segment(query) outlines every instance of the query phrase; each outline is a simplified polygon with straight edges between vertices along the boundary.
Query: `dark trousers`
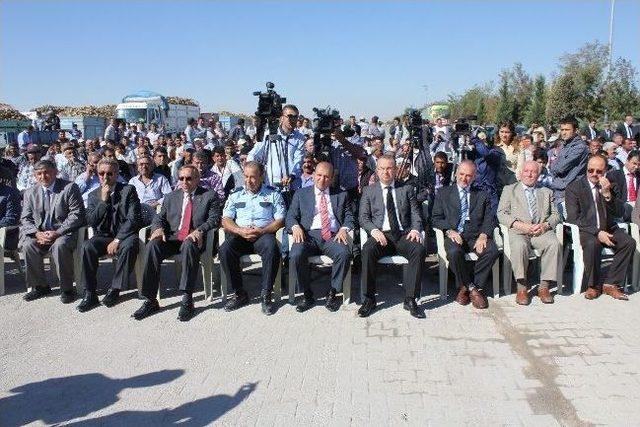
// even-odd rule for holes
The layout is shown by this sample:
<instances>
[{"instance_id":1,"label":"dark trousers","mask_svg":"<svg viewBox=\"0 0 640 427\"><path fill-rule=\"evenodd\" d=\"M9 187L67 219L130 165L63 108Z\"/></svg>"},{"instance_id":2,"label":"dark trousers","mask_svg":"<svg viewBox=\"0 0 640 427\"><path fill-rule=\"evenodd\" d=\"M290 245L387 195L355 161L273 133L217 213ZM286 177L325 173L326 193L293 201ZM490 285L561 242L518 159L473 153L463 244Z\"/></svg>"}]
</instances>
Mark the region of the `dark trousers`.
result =
<instances>
[{"instance_id":1,"label":"dark trousers","mask_svg":"<svg viewBox=\"0 0 640 427\"><path fill-rule=\"evenodd\" d=\"M387 242L387 246L381 246L373 237L369 237L362 250L362 270L365 292L365 296L369 298L374 298L376 291L376 283L375 285L377 261L384 256L396 255L397 254L407 258L409 264L404 266L404 274L403 281L407 298L418 298L421 290L421 277L425 256L425 247L420 243L410 241L406 239L406 234L401 235L397 240L388 232L384 232Z\"/></svg>"},{"instance_id":2,"label":"dark trousers","mask_svg":"<svg viewBox=\"0 0 640 427\"><path fill-rule=\"evenodd\" d=\"M635 249L635 242L624 230L617 228L611 231L615 245L612 249L614 250L614 256L605 281L606 284L614 284L620 286L624 284L625 277ZM584 232L580 232L580 242L583 249L584 273L582 286L589 286L596 287L600 285L602 249L604 245L598 241L597 236L592 235Z\"/></svg>"},{"instance_id":3,"label":"dark trousers","mask_svg":"<svg viewBox=\"0 0 640 427\"><path fill-rule=\"evenodd\" d=\"M468 236L462 233L463 242L462 246L445 237L445 248L450 267L455 277L456 287L468 286L472 283L477 287L481 289L487 284L493 265L499 256L499 252L495 243L492 239L488 238L486 246L482 253L478 255L478 259L474 264L472 269L465 260L465 253L474 252L473 248L477 240L477 236Z\"/></svg>"},{"instance_id":4,"label":"dark trousers","mask_svg":"<svg viewBox=\"0 0 640 427\"><path fill-rule=\"evenodd\" d=\"M87 291L96 292L97 286L97 275L99 262L99 258L107 254L107 246L115 238L104 236L93 236L92 238L84 242L82 249L82 263L83 267L82 274L85 285ZM115 265L115 269L111 284L111 288L120 290L127 289L129 276L133 269L139 249L138 235L132 235L121 241L114 261Z\"/></svg>"},{"instance_id":5,"label":"dark trousers","mask_svg":"<svg viewBox=\"0 0 640 427\"><path fill-rule=\"evenodd\" d=\"M153 239L147 245L147 249L145 259L142 290L142 295L148 299L156 299L160 283L160 279L161 265L164 259L179 254L181 265L181 276L179 282L179 290L189 294L193 293L194 286L197 279L201 250L193 240L187 239L181 243L179 240L167 240L166 242L160 239Z\"/></svg>"},{"instance_id":6,"label":"dark trousers","mask_svg":"<svg viewBox=\"0 0 640 427\"><path fill-rule=\"evenodd\" d=\"M228 234L225 241L219 249L219 256L221 268L236 293L243 293L242 274L242 270L240 259L243 255L256 254L260 255L262 259L261 289L263 294L272 292L278 267L281 260L281 256L278 248L277 241L274 234L265 234L261 236L255 241L251 242L238 235L232 234Z\"/></svg>"},{"instance_id":7,"label":"dark trousers","mask_svg":"<svg viewBox=\"0 0 640 427\"><path fill-rule=\"evenodd\" d=\"M305 241L301 243L293 243L290 253L289 267L295 271L296 277L296 283L291 285L297 285L307 296L311 296L310 284L311 280L310 275L309 257L323 254L333 260L331 279L331 287L338 293L342 288L342 284L346 274L350 260L350 251L349 246L332 240L326 242L322 239L320 230L310 230L307 235Z\"/></svg>"}]
</instances>

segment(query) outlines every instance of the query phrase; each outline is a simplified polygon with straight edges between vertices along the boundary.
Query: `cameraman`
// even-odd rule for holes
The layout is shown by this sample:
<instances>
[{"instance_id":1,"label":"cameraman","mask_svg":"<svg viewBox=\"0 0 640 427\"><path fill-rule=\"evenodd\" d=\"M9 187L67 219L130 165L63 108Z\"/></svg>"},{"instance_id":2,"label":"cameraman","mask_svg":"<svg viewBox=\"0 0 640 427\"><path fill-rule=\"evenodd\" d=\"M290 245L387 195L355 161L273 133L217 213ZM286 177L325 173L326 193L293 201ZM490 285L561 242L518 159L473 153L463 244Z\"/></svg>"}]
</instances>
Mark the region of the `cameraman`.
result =
<instances>
[{"instance_id":1,"label":"cameraman","mask_svg":"<svg viewBox=\"0 0 640 427\"><path fill-rule=\"evenodd\" d=\"M486 192L490 197L491 208L493 215L497 215L497 209L499 200L498 187L498 175L501 165L505 161L503 151L495 146L490 145L475 135L471 140L467 147L467 158L476 164L476 177L472 186Z\"/></svg>"},{"instance_id":2,"label":"cameraman","mask_svg":"<svg viewBox=\"0 0 640 427\"><path fill-rule=\"evenodd\" d=\"M305 136L296 129L296 125L299 114L298 107L289 104L283 107L276 138L272 142L267 134L262 141L257 142L248 154L247 161L255 161L263 165L265 169L265 184L275 186L282 189L287 189L294 179L300 175L304 152Z\"/></svg>"},{"instance_id":3,"label":"cameraman","mask_svg":"<svg viewBox=\"0 0 640 427\"><path fill-rule=\"evenodd\" d=\"M358 180L358 174L357 159L364 159L368 156L362 145L362 140L360 136L361 128L357 124L351 129L355 132L352 137L346 138L343 133L340 127L336 127L332 133L331 138L331 145L329 151L330 162L333 164L336 176L334 181L334 185L343 191L347 191L353 203L357 196Z\"/></svg>"}]
</instances>

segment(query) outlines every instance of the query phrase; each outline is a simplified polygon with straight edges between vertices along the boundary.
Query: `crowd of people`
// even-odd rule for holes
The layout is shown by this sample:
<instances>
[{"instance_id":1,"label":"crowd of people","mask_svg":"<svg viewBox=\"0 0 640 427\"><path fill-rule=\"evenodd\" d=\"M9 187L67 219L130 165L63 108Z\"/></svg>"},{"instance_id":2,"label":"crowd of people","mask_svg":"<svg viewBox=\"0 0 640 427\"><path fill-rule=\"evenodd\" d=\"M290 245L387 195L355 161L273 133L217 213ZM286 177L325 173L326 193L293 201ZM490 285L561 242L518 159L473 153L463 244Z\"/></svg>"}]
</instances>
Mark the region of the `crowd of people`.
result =
<instances>
[{"instance_id":1,"label":"crowd of people","mask_svg":"<svg viewBox=\"0 0 640 427\"><path fill-rule=\"evenodd\" d=\"M386 125L376 117L337 123L329 141L318 143L309 122L294 105L285 105L276 134L269 138L257 121L247 125L243 119L227 132L217 120L191 119L183 133L167 136L155 124L110 122L101 139L83 139L80 130L60 131L58 139L48 147L32 143L32 127L19 134L17 144L4 148L0 188L0 226L20 226L8 234L5 249L19 248L25 258L28 302L51 293L42 259L51 252L64 303L75 302L73 259L78 233L88 225L94 232L80 248L84 294L77 310L84 312L99 306L97 276L98 260L104 256L114 257L115 270L102 304L109 307L117 303L139 256L143 257L141 306L133 315L138 321L159 311L158 292L161 264L165 258L178 255L183 263L178 288L184 294L177 318L187 322L194 314L193 292L201 256L218 256L222 271L235 292L224 307L232 312L250 301L243 285L240 257L254 252L262 256L261 301L264 314L275 312L272 292L280 263L294 271L295 283L288 283L303 291L296 308L301 313L316 305L310 285L309 257L323 253L334 261L325 306L332 311L339 309L341 287L350 263L360 272L364 298L357 315L367 317L376 309L376 267L381 256L400 254L408 260L403 280L406 293L403 307L415 318L426 316L418 303L422 273L432 227L444 231L447 257L455 279L457 303L483 309L488 306L484 290L499 252L493 233L498 223L508 227L518 304L530 304L532 287L527 270L530 255L535 248L543 259L537 295L544 304L555 302L550 290L563 272L558 270L559 245L553 229L564 220L578 225L584 253L586 298L593 299L604 293L621 300L627 298L622 285L636 244L617 222L640 222L640 207L635 209L640 181L640 152L636 150L640 131L629 114L614 132L607 123L599 131L594 120L581 130L576 119L568 116L556 128L534 125L520 136L511 122L499 123L493 136L488 128L476 127L459 132L444 119L424 123L419 130L403 116ZM228 237L210 253L205 253L207 234L223 227ZM604 278L600 270L601 247L614 249L614 261ZM137 235L142 227L149 227L148 240L141 248ZM280 247L274 235L284 226L285 243ZM477 255L473 267L464 260L468 252Z\"/></svg>"}]
</instances>

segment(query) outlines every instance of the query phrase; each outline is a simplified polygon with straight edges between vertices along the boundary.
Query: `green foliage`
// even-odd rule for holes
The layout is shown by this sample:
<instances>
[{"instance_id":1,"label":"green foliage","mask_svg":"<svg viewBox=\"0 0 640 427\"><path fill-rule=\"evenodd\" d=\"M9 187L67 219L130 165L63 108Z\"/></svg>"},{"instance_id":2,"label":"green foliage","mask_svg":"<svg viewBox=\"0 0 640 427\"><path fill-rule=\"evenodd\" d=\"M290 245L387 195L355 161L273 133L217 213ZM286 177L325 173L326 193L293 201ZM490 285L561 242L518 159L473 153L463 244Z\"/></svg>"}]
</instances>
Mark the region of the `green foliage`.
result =
<instances>
[{"instance_id":1,"label":"green foliage","mask_svg":"<svg viewBox=\"0 0 640 427\"><path fill-rule=\"evenodd\" d=\"M533 123L537 123L542 125L546 124L545 116L546 100L546 82L544 76L540 75L535 78L533 85L533 91L530 104L524 116L524 123L528 128Z\"/></svg>"},{"instance_id":2,"label":"green foliage","mask_svg":"<svg viewBox=\"0 0 640 427\"><path fill-rule=\"evenodd\" d=\"M498 101L496 115L496 125L507 121L513 120L515 105L515 100L513 94L510 90L509 85L509 76L507 72L503 72L500 77L500 87L498 93Z\"/></svg>"},{"instance_id":3,"label":"green foliage","mask_svg":"<svg viewBox=\"0 0 640 427\"><path fill-rule=\"evenodd\" d=\"M602 92L602 104L607 110L609 116L614 118L621 119L627 114L640 115L640 93L636 84L637 72L627 59L619 58L612 68L609 79L605 83Z\"/></svg>"}]
</instances>

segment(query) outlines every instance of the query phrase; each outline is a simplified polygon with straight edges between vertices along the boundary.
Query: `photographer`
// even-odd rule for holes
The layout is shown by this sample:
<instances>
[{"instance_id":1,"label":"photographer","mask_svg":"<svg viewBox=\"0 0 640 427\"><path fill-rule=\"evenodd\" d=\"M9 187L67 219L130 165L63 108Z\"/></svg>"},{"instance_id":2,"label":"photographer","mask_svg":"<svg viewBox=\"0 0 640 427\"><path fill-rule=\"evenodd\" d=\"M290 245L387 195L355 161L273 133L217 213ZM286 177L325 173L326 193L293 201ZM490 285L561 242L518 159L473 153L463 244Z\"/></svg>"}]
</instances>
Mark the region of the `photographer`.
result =
<instances>
[{"instance_id":1,"label":"photographer","mask_svg":"<svg viewBox=\"0 0 640 427\"><path fill-rule=\"evenodd\" d=\"M363 159L367 157L366 152L361 144L360 134L360 127L355 125L355 134L349 138L345 137L342 130L336 127L331 136L331 145L329 151L329 158L335 169L336 176L334 184L342 190L348 192L352 201L357 197L358 179L358 169L356 159Z\"/></svg>"},{"instance_id":2,"label":"photographer","mask_svg":"<svg viewBox=\"0 0 640 427\"><path fill-rule=\"evenodd\" d=\"M473 184L473 188L477 188L486 192L490 197L491 208L493 215L496 215L499 200L498 187L498 175L501 166L504 161L504 153L499 148L489 145L478 137L474 137L470 142L468 146L469 151L467 155L468 159L473 160L476 166L476 177Z\"/></svg>"},{"instance_id":3,"label":"photographer","mask_svg":"<svg viewBox=\"0 0 640 427\"><path fill-rule=\"evenodd\" d=\"M298 108L293 105L284 105L282 112L276 138L270 141L268 133L263 140L256 143L248 155L247 161L255 161L263 165L265 169L265 184L287 189L295 177L300 175L304 150L305 136L295 129L299 113Z\"/></svg>"}]
</instances>

